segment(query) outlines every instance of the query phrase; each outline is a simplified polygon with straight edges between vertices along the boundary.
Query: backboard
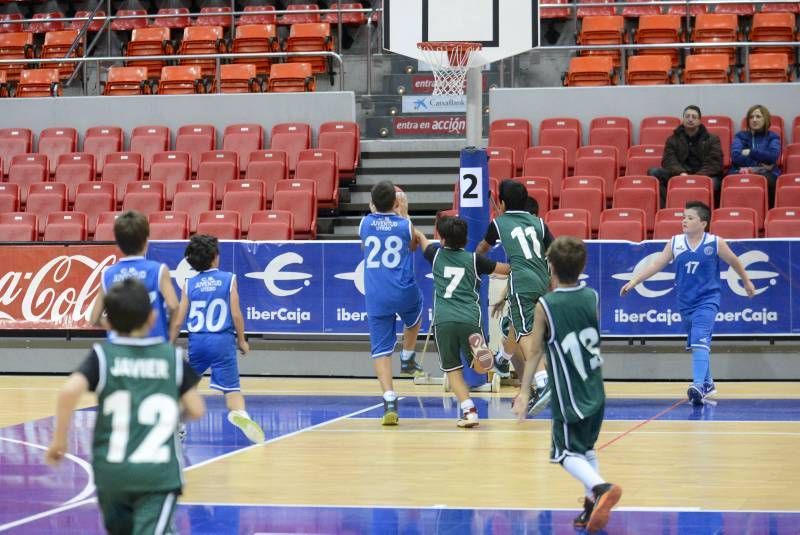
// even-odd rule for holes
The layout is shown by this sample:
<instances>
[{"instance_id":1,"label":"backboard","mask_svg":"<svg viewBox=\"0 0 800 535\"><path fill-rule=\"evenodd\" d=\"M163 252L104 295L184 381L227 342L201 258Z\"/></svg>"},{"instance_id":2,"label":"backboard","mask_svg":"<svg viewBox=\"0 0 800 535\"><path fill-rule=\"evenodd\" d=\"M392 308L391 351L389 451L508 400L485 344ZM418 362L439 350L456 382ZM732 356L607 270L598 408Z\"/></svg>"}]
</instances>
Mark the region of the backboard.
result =
<instances>
[{"instance_id":1,"label":"backboard","mask_svg":"<svg viewBox=\"0 0 800 535\"><path fill-rule=\"evenodd\" d=\"M476 66L488 64L529 50L538 46L538 3L531 0L383 0L384 48L389 51L424 61L424 57L417 47L417 42L430 41L468 41L482 43L482 51L474 53Z\"/></svg>"}]
</instances>

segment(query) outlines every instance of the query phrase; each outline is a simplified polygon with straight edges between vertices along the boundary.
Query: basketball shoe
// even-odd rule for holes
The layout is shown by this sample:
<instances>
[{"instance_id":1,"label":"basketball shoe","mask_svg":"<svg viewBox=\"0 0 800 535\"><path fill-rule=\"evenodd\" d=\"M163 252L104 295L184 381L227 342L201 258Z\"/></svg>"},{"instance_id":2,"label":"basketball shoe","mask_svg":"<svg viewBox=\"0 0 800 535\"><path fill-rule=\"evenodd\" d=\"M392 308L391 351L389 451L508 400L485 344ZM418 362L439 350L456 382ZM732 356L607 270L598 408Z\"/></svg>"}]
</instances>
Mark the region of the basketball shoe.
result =
<instances>
[{"instance_id":1,"label":"basketball shoe","mask_svg":"<svg viewBox=\"0 0 800 535\"><path fill-rule=\"evenodd\" d=\"M384 413L382 419L382 425L387 426L393 426L398 424L399 417L398 412L398 407L397 400L388 401L384 399Z\"/></svg>"},{"instance_id":2,"label":"basketball shoe","mask_svg":"<svg viewBox=\"0 0 800 535\"><path fill-rule=\"evenodd\" d=\"M473 407L468 410L462 412L462 415L457 422L457 426L461 428L468 428L477 427L479 424L479 419L477 411L475 407Z\"/></svg>"},{"instance_id":3,"label":"basketball shoe","mask_svg":"<svg viewBox=\"0 0 800 535\"><path fill-rule=\"evenodd\" d=\"M594 533L605 527L608 521L611 510L620 500L622 493L621 487L610 483L606 483L595 486L592 490L595 497L595 502L587 526L588 533Z\"/></svg>"},{"instance_id":4,"label":"basketball shoe","mask_svg":"<svg viewBox=\"0 0 800 535\"><path fill-rule=\"evenodd\" d=\"M230 423L240 429L251 442L256 443L262 443L265 439L265 434L259 425L249 417L248 413L242 410L234 410L229 412L227 418Z\"/></svg>"}]
</instances>

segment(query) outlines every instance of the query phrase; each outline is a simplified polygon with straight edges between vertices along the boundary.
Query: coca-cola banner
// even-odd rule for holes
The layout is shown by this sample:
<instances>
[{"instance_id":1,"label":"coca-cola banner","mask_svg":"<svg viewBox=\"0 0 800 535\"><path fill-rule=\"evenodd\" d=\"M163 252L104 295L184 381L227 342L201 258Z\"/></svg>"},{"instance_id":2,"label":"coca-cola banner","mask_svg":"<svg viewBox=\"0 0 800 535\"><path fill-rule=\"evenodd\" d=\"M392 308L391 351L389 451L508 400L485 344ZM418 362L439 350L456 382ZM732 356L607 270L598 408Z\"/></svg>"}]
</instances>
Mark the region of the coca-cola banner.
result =
<instances>
[{"instance_id":1,"label":"coca-cola banner","mask_svg":"<svg viewBox=\"0 0 800 535\"><path fill-rule=\"evenodd\" d=\"M220 247L220 268L236 273L247 332L257 333L362 334L368 333L364 303L364 262L360 242L322 241L271 243L267 242L221 242ZM103 268L116 261L119 253L114 246L89 244L73 246L0 246L3 262L0 271L0 329L86 329ZM670 265L621 299L619 289L648 263L651 256L663 248L663 242L634 243L597 241L587 243L589 257L581 281L600 292L601 329L604 336L674 336L684 334L674 290L674 271ZM800 277L800 240L758 240L730 242L756 288L756 297L748 298L737 275L723 261L719 275L722 297L715 333L743 336L764 335L775 336L800 334L800 299L794 297ZM186 241L150 242L147 257L166 263L177 290L194 273L183 257ZM417 278L426 301L422 332L426 332L431 313L432 283L429 263L418 252L414 255Z\"/></svg>"}]
</instances>

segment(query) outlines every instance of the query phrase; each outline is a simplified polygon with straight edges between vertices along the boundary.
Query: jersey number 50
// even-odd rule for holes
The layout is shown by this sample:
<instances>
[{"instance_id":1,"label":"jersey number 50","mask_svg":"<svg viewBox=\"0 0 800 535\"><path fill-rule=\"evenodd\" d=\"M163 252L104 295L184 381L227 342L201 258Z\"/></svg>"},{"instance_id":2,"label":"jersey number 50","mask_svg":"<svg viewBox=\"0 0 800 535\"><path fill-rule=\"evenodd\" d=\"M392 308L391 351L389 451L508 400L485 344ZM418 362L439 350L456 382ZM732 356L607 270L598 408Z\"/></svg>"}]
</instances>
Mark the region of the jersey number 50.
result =
<instances>
[{"instance_id":1,"label":"jersey number 50","mask_svg":"<svg viewBox=\"0 0 800 535\"><path fill-rule=\"evenodd\" d=\"M210 332L219 332L225 322L228 312L228 308L226 302L220 298L216 298L208 303L201 301L193 301L191 304L187 326L188 332L199 332L203 330Z\"/></svg>"}]
</instances>

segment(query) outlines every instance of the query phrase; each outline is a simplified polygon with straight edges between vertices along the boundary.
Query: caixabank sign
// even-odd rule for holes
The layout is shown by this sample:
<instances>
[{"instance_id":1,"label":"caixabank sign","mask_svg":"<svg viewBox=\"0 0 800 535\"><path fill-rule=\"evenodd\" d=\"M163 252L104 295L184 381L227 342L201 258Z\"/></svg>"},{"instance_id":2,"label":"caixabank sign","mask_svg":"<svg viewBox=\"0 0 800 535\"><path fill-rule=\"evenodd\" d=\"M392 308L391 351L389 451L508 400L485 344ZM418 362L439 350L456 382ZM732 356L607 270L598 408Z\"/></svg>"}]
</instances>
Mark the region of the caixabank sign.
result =
<instances>
[{"instance_id":1,"label":"caixabank sign","mask_svg":"<svg viewBox=\"0 0 800 535\"><path fill-rule=\"evenodd\" d=\"M360 242L240 242L220 242L220 268L236 273L246 330L255 333L368 334L364 297L364 260ZM90 309L96 295L101 270L117 260L119 252L112 246L84 244L79 246L45 245L0 247L5 260L0 270L0 329L87 329ZM748 298L737 274L722 261L720 265L721 305L715 328L715 334L750 336L757 335L779 336L800 334L800 273L800 241L766 239L728 242L756 287L756 296ZM683 335L683 330L674 287L674 271L668 266L622 298L618 290L664 248L664 242L632 243L588 241L588 262L580 282L596 289L600 296L602 335L607 336L635 336L650 337ZM166 263L178 292L188 278L196 274L183 258L186 241L150 242L147 257ZM430 323L433 288L429 265L418 251L415 255L416 276L424 296L423 333Z\"/></svg>"}]
</instances>

